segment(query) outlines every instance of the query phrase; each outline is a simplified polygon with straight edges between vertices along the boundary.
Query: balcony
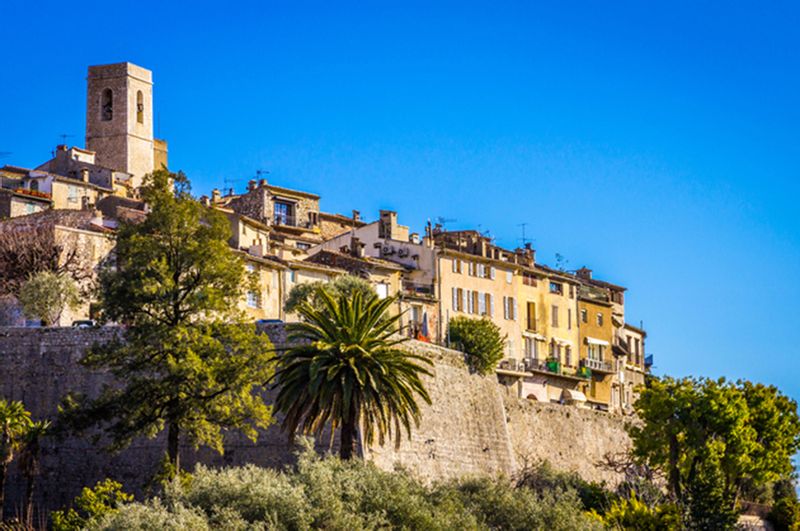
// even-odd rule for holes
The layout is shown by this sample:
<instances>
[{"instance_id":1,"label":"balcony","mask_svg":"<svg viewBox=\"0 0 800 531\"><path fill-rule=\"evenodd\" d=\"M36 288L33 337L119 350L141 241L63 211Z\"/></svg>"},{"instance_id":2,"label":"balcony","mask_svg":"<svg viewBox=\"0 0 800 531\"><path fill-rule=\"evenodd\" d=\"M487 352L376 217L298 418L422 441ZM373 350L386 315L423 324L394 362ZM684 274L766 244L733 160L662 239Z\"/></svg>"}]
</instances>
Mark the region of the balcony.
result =
<instances>
[{"instance_id":1,"label":"balcony","mask_svg":"<svg viewBox=\"0 0 800 531\"><path fill-rule=\"evenodd\" d=\"M402 284L402 288L404 293L412 295L418 295L432 297L434 294L434 286L431 284L417 283L405 281Z\"/></svg>"},{"instance_id":2,"label":"balcony","mask_svg":"<svg viewBox=\"0 0 800 531\"><path fill-rule=\"evenodd\" d=\"M610 373L608 374L615 372L611 364L611 363L605 361L592 359L580 359L580 367L599 372Z\"/></svg>"}]
</instances>

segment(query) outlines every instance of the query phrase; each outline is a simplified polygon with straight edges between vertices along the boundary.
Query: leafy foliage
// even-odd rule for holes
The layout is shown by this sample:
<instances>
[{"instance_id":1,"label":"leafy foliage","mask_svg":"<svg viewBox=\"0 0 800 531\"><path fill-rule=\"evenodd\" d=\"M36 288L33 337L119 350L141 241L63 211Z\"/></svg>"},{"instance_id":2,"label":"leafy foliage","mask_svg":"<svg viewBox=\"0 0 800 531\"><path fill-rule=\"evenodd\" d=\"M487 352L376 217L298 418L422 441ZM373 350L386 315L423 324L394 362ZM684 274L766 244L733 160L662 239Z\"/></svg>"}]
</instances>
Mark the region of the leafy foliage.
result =
<instances>
[{"instance_id":1,"label":"leafy foliage","mask_svg":"<svg viewBox=\"0 0 800 531\"><path fill-rule=\"evenodd\" d=\"M774 485L774 490L773 494L774 500L771 511L768 518L776 531L800 531L800 502L798 502L797 494L793 480L781 480Z\"/></svg>"},{"instance_id":2,"label":"leafy foliage","mask_svg":"<svg viewBox=\"0 0 800 531\"><path fill-rule=\"evenodd\" d=\"M602 521L608 528L643 531L652 531L675 530L681 529L681 522L680 513L677 507L666 503L653 508L634 496L629 498L620 498L613 501L611 505L602 516L598 515L598 519Z\"/></svg>"},{"instance_id":3,"label":"leafy foliage","mask_svg":"<svg viewBox=\"0 0 800 531\"><path fill-rule=\"evenodd\" d=\"M282 473L250 465L219 470L198 467L191 482L184 486L175 485L167 490L163 500L155 499L142 504L135 503L96 521L90 528L97 529L194 529L414 529L437 530L532 529L579 530L602 529L602 525L585 514L574 491L561 491L541 494L500 479L473 479L426 486L404 471L385 472L370 463L319 457L308 448L299 457L296 469Z\"/></svg>"},{"instance_id":4,"label":"leafy foliage","mask_svg":"<svg viewBox=\"0 0 800 531\"><path fill-rule=\"evenodd\" d=\"M374 288L367 280L353 275L341 275L328 282L312 282L297 284L289 291L284 308L287 313L294 313L302 303L307 303L319 311L325 306L319 295L320 289L323 289L335 299L343 295L351 298L356 293L360 293L364 301L378 296Z\"/></svg>"},{"instance_id":5,"label":"leafy foliage","mask_svg":"<svg viewBox=\"0 0 800 531\"><path fill-rule=\"evenodd\" d=\"M642 462L663 472L667 478L670 493L683 509L685 524L691 527L726 529L735 525L739 511L737 501L744 488L752 490L757 486L788 477L793 470L790 458L800 446L800 423L795 402L780 394L776 388L742 382L735 384L722 380L665 378L652 380L637 402L636 409L644 424L631 427L635 457Z\"/></svg>"},{"instance_id":6,"label":"leafy foliage","mask_svg":"<svg viewBox=\"0 0 800 531\"><path fill-rule=\"evenodd\" d=\"M501 333L499 328L494 322L487 318L475 319L460 316L449 320L449 331L450 345L454 348L464 352L467 357L467 362L472 370L481 374L488 374L494 371L497 364L503 357L506 339Z\"/></svg>"},{"instance_id":7,"label":"leafy foliage","mask_svg":"<svg viewBox=\"0 0 800 531\"><path fill-rule=\"evenodd\" d=\"M63 311L68 308L76 308L80 302L80 292L74 280L69 276L48 271L42 271L32 275L20 290L18 298L26 316L30 318L38 318L48 325L52 325L58 323Z\"/></svg>"},{"instance_id":8,"label":"leafy foliage","mask_svg":"<svg viewBox=\"0 0 800 531\"><path fill-rule=\"evenodd\" d=\"M517 475L516 480L517 486L527 488L543 495L548 492L559 492L574 491L578 496L585 511L597 511L602 512L606 510L617 497L607 489L604 484L584 480L576 472L568 472L556 471L547 461L524 467Z\"/></svg>"},{"instance_id":9,"label":"leafy foliage","mask_svg":"<svg viewBox=\"0 0 800 531\"><path fill-rule=\"evenodd\" d=\"M108 370L125 386L105 388L95 401L73 396L65 401L62 410L66 423L79 430L99 423L105 427L115 449L126 446L137 436L153 437L167 428L167 454L176 474L179 470L179 444L182 437L195 446L207 445L222 453L223 429L237 429L255 440L258 428L268 426L272 413L255 386L266 382L272 374L270 340L256 333L255 324L245 322L237 307L246 278L243 264L228 246L229 224L223 215L191 199L184 175L158 171L148 178L140 193L151 209L143 223L121 226L117 246L118 268L102 273L102 311L106 318L127 324L123 340L93 348L81 362L90 368Z\"/></svg>"},{"instance_id":10,"label":"leafy foliage","mask_svg":"<svg viewBox=\"0 0 800 531\"><path fill-rule=\"evenodd\" d=\"M14 459L16 454L24 446L26 434L33 424L30 413L25 408L22 402L0 399L0 522L4 518L3 509L4 505L5 481L8 467Z\"/></svg>"},{"instance_id":11,"label":"leafy foliage","mask_svg":"<svg viewBox=\"0 0 800 531\"><path fill-rule=\"evenodd\" d=\"M332 431L341 428L341 458L351 458L357 426L362 426L365 442L370 443L377 437L380 445L393 431L399 441L401 426L410 434L412 421L418 423L420 412L416 396L430 404L430 398L419 376L432 374L424 367L432 363L426 358L408 353L398 347L404 340L393 337L400 316L388 317L387 312L396 299L390 297L382 300L372 297L364 298L359 291L350 296L342 294L336 298L321 288L317 294L323 305L319 310L308 303L303 303L296 309L305 321L289 324L289 339L301 343L277 358L276 385L278 392L274 406L284 414L283 428L292 435L297 431L319 434L329 422Z\"/></svg>"},{"instance_id":12,"label":"leafy foliage","mask_svg":"<svg viewBox=\"0 0 800 531\"><path fill-rule=\"evenodd\" d=\"M133 501L133 496L122 491L122 484L109 479L97 483L93 488L84 487L80 495L73 500L73 507L65 510L55 511L51 514L53 531L78 531L86 528L90 522L105 516L115 511L122 505Z\"/></svg>"}]
</instances>

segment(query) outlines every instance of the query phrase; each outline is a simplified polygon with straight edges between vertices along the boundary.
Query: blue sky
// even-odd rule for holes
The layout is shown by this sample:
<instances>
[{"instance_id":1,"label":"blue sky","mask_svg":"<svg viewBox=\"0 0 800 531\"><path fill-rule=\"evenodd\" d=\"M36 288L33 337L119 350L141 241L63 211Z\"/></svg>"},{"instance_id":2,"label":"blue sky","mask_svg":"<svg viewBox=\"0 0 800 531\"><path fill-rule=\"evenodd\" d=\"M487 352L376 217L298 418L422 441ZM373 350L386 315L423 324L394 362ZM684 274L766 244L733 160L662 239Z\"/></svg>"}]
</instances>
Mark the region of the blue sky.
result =
<instances>
[{"instance_id":1,"label":"blue sky","mask_svg":"<svg viewBox=\"0 0 800 531\"><path fill-rule=\"evenodd\" d=\"M47 158L64 133L69 143L83 146L86 66L127 60L154 70L157 134L170 142L170 168L185 170L201 193L232 179L240 190L258 169L268 170L271 183L320 193L324 211L348 213L355 208L371 219L381 207L398 210L402 222L421 230L427 218L452 218L447 227L488 229L501 245L518 246L523 222L542 263L553 263L556 252L566 256L569 268L592 267L598 277L628 286L627 320L645 325L659 374L739 377L775 384L800 399L800 343L797 337L800 296L800 224L796 198L800 192L800 6L790 2L553 2L548 4L487 2L266 3L202 3L168 6L152 2L57 3L5 1L0 5L2 52L0 56L0 152L10 152L0 162L32 167Z\"/></svg>"}]
</instances>

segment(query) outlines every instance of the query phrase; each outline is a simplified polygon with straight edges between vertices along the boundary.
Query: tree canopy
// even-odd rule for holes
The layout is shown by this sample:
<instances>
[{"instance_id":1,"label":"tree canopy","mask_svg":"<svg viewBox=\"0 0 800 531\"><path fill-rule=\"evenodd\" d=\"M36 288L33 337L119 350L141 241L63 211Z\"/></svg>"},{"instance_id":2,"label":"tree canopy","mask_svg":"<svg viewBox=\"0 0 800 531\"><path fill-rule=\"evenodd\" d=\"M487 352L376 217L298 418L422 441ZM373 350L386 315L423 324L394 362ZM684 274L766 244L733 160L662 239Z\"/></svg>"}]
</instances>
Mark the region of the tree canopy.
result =
<instances>
[{"instance_id":1,"label":"tree canopy","mask_svg":"<svg viewBox=\"0 0 800 531\"><path fill-rule=\"evenodd\" d=\"M255 440L258 428L270 424L270 410L255 386L270 379L272 349L267 337L256 333L254 323L247 323L237 308L246 282L245 266L228 245L229 225L223 214L202 205L191 197L185 176L161 170L148 177L140 193L151 211L143 222L120 227L117 248L117 267L101 274L101 305L103 318L126 324L123 339L92 349L81 362L91 368L110 370L122 386L108 386L96 400L66 400L64 407L65 418L77 429L100 423L111 437L113 448L122 448L138 435L153 437L167 428L167 454L173 470L179 470L179 446L181 437L195 446L206 445L223 452L223 429L238 429Z\"/></svg>"},{"instance_id":2,"label":"tree canopy","mask_svg":"<svg viewBox=\"0 0 800 531\"><path fill-rule=\"evenodd\" d=\"M498 326L488 318L475 319L460 316L451 319L449 323L449 339L451 347L461 351L465 353L467 362L471 369L481 374L490 374L502 358L504 353L506 337L502 335Z\"/></svg>"},{"instance_id":3,"label":"tree canopy","mask_svg":"<svg viewBox=\"0 0 800 531\"><path fill-rule=\"evenodd\" d=\"M791 457L800 447L800 424L796 403L780 393L775 387L741 381L735 384L724 380L654 378L634 406L643 424L631 427L634 456L640 461L665 473L671 494L684 510L686 519L693 527L725 529L734 525L738 517L740 496L745 489L789 477L793 471Z\"/></svg>"},{"instance_id":4,"label":"tree canopy","mask_svg":"<svg viewBox=\"0 0 800 531\"><path fill-rule=\"evenodd\" d=\"M284 308L287 313L294 313L300 305L305 302L318 309L324 308L324 304L319 295L321 287L335 298L344 295L350 297L359 292L365 300L377 297L377 293L370 282L362 278L352 275L341 275L328 282L319 281L296 284L289 292Z\"/></svg>"},{"instance_id":5,"label":"tree canopy","mask_svg":"<svg viewBox=\"0 0 800 531\"><path fill-rule=\"evenodd\" d=\"M70 276L45 270L31 275L27 282L20 289L18 298L25 314L29 318L39 318L47 325L53 325L58 323L64 310L68 308L76 308L80 302L80 292L76 283Z\"/></svg>"}]
</instances>

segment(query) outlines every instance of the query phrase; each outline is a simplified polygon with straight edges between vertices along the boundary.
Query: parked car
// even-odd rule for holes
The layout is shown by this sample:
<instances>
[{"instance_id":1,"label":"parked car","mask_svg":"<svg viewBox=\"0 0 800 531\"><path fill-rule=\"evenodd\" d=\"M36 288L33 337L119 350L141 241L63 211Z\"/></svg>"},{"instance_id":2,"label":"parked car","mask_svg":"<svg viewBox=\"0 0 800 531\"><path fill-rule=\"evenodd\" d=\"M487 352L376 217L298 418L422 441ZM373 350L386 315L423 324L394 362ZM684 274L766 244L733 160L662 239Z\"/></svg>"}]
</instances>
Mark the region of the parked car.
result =
<instances>
[{"instance_id":1,"label":"parked car","mask_svg":"<svg viewBox=\"0 0 800 531\"><path fill-rule=\"evenodd\" d=\"M262 325L266 325L283 324L283 321L280 319L261 319L256 321L256 324Z\"/></svg>"},{"instance_id":2,"label":"parked car","mask_svg":"<svg viewBox=\"0 0 800 531\"><path fill-rule=\"evenodd\" d=\"M73 321L72 326L78 328L89 328L97 326L97 325L96 321L92 320L75 320L77 321Z\"/></svg>"}]
</instances>

